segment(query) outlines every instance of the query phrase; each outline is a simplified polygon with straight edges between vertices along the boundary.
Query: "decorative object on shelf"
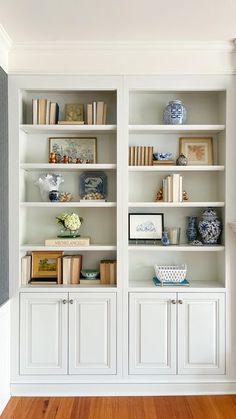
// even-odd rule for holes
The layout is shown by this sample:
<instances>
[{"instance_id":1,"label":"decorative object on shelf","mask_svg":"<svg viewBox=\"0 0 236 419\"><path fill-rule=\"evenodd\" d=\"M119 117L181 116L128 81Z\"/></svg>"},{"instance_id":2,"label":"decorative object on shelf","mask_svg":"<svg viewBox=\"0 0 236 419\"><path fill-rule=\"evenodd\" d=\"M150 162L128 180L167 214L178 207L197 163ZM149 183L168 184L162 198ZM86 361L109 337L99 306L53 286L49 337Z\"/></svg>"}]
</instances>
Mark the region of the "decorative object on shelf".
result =
<instances>
[{"instance_id":1,"label":"decorative object on shelf","mask_svg":"<svg viewBox=\"0 0 236 419\"><path fill-rule=\"evenodd\" d=\"M69 162L69 158L66 154L65 156L64 154L62 163L64 164L68 164Z\"/></svg>"},{"instance_id":2,"label":"decorative object on shelf","mask_svg":"<svg viewBox=\"0 0 236 419\"><path fill-rule=\"evenodd\" d=\"M58 216L56 217L57 223L63 227L59 236L58 237L62 237L74 238L79 237L78 231L83 221L82 217L81 217L77 214L72 212L72 213L63 212Z\"/></svg>"},{"instance_id":3,"label":"decorative object on shelf","mask_svg":"<svg viewBox=\"0 0 236 419\"><path fill-rule=\"evenodd\" d=\"M199 240L194 240L188 244L191 244L189 245L197 246L201 246L204 244Z\"/></svg>"},{"instance_id":4,"label":"decorative object on shelf","mask_svg":"<svg viewBox=\"0 0 236 419\"><path fill-rule=\"evenodd\" d=\"M57 163L56 154L52 152L49 154L49 163L53 163L53 164Z\"/></svg>"},{"instance_id":5,"label":"decorative object on shelf","mask_svg":"<svg viewBox=\"0 0 236 419\"><path fill-rule=\"evenodd\" d=\"M156 198L155 202L156 201L163 201L163 187L161 187L157 193Z\"/></svg>"},{"instance_id":6,"label":"decorative object on shelf","mask_svg":"<svg viewBox=\"0 0 236 419\"><path fill-rule=\"evenodd\" d=\"M58 274L58 264L59 258L63 257L63 252L59 251L55 252L41 252L33 251L32 254L32 272L31 277L34 278L56 278L57 280Z\"/></svg>"},{"instance_id":7,"label":"decorative object on shelf","mask_svg":"<svg viewBox=\"0 0 236 419\"><path fill-rule=\"evenodd\" d=\"M82 104L72 103L74 104L66 104L65 107L65 120L68 122L83 122L84 120L84 105Z\"/></svg>"},{"instance_id":8,"label":"decorative object on shelf","mask_svg":"<svg viewBox=\"0 0 236 419\"><path fill-rule=\"evenodd\" d=\"M62 202L69 202L73 200L73 195L69 192L61 192L59 196L59 201Z\"/></svg>"},{"instance_id":9,"label":"decorative object on shelf","mask_svg":"<svg viewBox=\"0 0 236 419\"><path fill-rule=\"evenodd\" d=\"M187 221L186 235L188 243L190 243L197 239L198 231L197 217L195 216L188 216L186 217Z\"/></svg>"},{"instance_id":10,"label":"decorative object on shelf","mask_svg":"<svg viewBox=\"0 0 236 419\"><path fill-rule=\"evenodd\" d=\"M203 244L217 244L219 240L221 232L222 232L222 223L219 218L214 208L209 207L203 211L201 219L198 224L198 229L202 239Z\"/></svg>"},{"instance_id":11,"label":"decorative object on shelf","mask_svg":"<svg viewBox=\"0 0 236 419\"><path fill-rule=\"evenodd\" d=\"M164 111L163 117L164 123L164 124L171 125L178 125L183 124L186 122L187 116L187 112L185 107L181 100L174 100L169 102Z\"/></svg>"},{"instance_id":12,"label":"decorative object on shelf","mask_svg":"<svg viewBox=\"0 0 236 419\"><path fill-rule=\"evenodd\" d=\"M129 165L132 166L151 166L153 163L153 146L130 146L129 149Z\"/></svg>"},{"instance_id":13,"label":"decorative object on shelf","mask_svg":"<svg viewBox=\"0 0 236 419\"><path fill-rule=\"evenodd\" d=\"M153 279L154 285L159 286L190 286L189 280L185 279L183 281L176 283L178 282L167 281L169 282L163 282L158 279L159 278L153 277Z\"/></svg>"},{"instance_id":14,"label":"decorative object on shelf","mask_svg":"<svg viewBox=\"0 0 236 419\"><path fill-rule=\"evenodd\" d=\"M82 274L84 278L91 279L97 279L99 275L99 270L95 269L83 269L82 271L81 269L81 274Z\"/></svg>"},{"instance_id":15,"label":"decorative object on shelf","mask_svg":"<svg viewBox=\"0 0 236 419\"><path fill-rule=\"evenodd\" d=\"M163 232L161 241L163 246L167 246L170 245L170 241L169 239L168 232L169 231L165 230Z\"/></svg>"},{"instance_id":16,"label":"decorative object on shelf","mask_svg":"<svg viewBox=\"0 0 236 419\"><path fill-rule=\"evenodd\" d=\"M165 161L172 160L173 158L173 153L169 152L155 152L157 153L153 153L153 156L154 160L161 161Z\"/></svg>"},{"instance_id":17,"label":"decorative object on shelf","mask_svg":"<svg viewBox=\"0 0 236 419\"><path fill-rule=\"evenodd\" d=\"M35 183L35 185L39 186L40 192L42 199L45 203L49 201L49 192L54 191L58 191L60 186L64 181L62 175L53 173L49 173L45 174L41 174L38 179Z\"/></svg>"},{"instance_id":18,"label":"decorative object on shelf","mask_svg":"<svg viewBox=\"0 0 236 419\"><path fill-rule=\"evenodd\" d=\"M49 200L52 202L59 202L60 200L60 192L57 190L51 190L49 193Z\"/></svg>"},{"instance_id":19,"label":"decorative object on shelf","mask_svg":"<svg viewBox=\"0 0 236 419\"><path fill-rule=\"evenodd\" d=\"M155 264L154 267L156 277L162 284L171 282L174 283L178 284L185 280L186 278L187 269L187 265L185 264L179 266L175 265L159 265Z\"/></svg>"},{"instance_id":20,"label":"decorative object on shelf","mask_svg":"<svg viewBox=\"0 0 236 419\"><path fill-rule=\"evenodd\" d=\"M188 193L185 191L183 191L183 201L188 201L189 199Z\"/></svg>"},{"instance_id":21,"label":"decorative object on shelf","mask_svg":"<svg viewBox=\"0 0 236 419\"><path fill-rule=\"evenodd\" d=\"M162 238L164 222L164 215L161 213L129 213L129 240L161 240Z\"/></svg>"},{"instance_id":22,"label":"decorative object on shelf","mask_svg":"<svg viewBox=\"0 0 236 419\"><path fill-rule=\"evenodd\" d=\"M180 227L170 227L166 230L168 231L169 243L171 245L179 245L180 241L180 235L181 231Z\"/></svg>"},{"instance_id":23,"label":"decorative object on shelf","mask_svg":"<svg viewBox=\"0 0 236 419\"><path fill-rule=\"evenodd\" d=\"M82 200L106 200L107 196L107 177L104 171L87 171L83 172L80 176L80 196Z\"/></svg>"},{"instance_id":24,"label":"decorative object on shelf","mask_svg":"<svg viewBox=\"0 0 236 419\"><path fill-rule=\"evenodd\" d=\"M97 140L96 137L88 137L84 138L80 137L61 138L56 137L54 138L49 138L49 161L50 163L51 153L55 154L57 164L58 163L76 163L79 161L84 164L92 163L96 163L96 144ZM66 156L66 162L64 160Z\"/></svg>"},{"instance_id":25,"label":"decorative object on shelf","mask_svg":"<svg viewBox=\"0 0 236 419\"><path fill-rule=\"evenodd\" d=\"M182 153L180 153L180 154L176 161L176 165L179 166L186 166L188 164L188 160L186 156Z\"/></svg>"},{"instance_id":26,"label":"decorative object on shelf","mask_svg":"<svg viewBox=\"0 0 236 419\"><path fill-rule=\"evenodd\" d=\"M90 244L90 238L88 237L73 237L73 236L68 238L68 234L68 233L65 232L66 235L67 233L67 236L62 236L55 238L45 239L45 246L64 247L76 247L89 246ZM64 229L63 232L64 233Z\"/></svg>"},{"instance_id":27,"label":"decorative object on shelf","mask_svg":"<svg viewBox=\"0 0 236 419\"><path fill-rule=\"evenodd\" d=\"M180 143L180 153L183 153L187 157L189 165L213 165L213 141L212 137L194 137L186 138L188 137L183 137L179 139Z\"/></svg>"}]
</instances>

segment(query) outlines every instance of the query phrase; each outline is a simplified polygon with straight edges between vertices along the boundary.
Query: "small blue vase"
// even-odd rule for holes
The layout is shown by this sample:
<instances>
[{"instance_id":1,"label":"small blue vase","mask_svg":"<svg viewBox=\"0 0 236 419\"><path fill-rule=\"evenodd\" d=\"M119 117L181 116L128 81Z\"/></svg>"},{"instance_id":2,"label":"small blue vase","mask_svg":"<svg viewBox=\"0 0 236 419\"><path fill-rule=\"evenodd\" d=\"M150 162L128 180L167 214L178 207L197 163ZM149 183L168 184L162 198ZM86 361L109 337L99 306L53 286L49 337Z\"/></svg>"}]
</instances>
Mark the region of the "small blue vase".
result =
<instances>
[{"instance_id":1,"label":"small blue vase","mask_svg":"<svg viewBox=\"0 0 236 419\"><path fill-rule=\"evenodd\" d=\"M183 101L178 100L174 100L169 102L164 111L164 112L163 116L164 124L171 125L178 125L183 124L186 122L187 116L187 112L185 107L182 102Z\"/></svg>"},{"instance_id":2,"label":"small blue vase","mask_svg":"<svg viewBox=\"0 0 236 419\"><path fill-rule=\"evenodd\" d=\"M60 198L60 194L58 190L51 190L49 193L49 200L52 202L58 202Z\"/></svg>"},{"instance_id":3,"label":"small blue vase","mask_svg":"<svg viewBox=\"0 0 236 419\"><path fill-rule=\"evenodd\" d=\"M188 216L187 219L187 225L186 234L188 243L190 243L197 239L198 230L197 225L197 217L195 216Z\"/></svg>"},{"instance_id":4,"label":"small blue vase","mask_svg":"<svg viewBox=\"0 0 236 419\"><path fill-rule=\"evenodd\" d=\"M167 231L163 231L162 238L162 245L166 246L170 245L170 241L168 236L168 232Z\"/></svg>"}]
</instances>

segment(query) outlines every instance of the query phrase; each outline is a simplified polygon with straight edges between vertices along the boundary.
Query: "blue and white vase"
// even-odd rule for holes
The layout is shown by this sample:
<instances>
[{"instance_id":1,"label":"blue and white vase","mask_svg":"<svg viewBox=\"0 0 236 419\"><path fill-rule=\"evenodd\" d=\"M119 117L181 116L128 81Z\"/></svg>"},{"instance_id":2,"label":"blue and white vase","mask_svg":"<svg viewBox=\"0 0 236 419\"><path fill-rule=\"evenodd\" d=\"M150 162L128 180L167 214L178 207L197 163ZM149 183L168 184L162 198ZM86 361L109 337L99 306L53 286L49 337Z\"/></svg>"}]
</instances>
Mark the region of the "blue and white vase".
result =
<instances>
[{"instance_id":1,"label":"blue and white vase","mask_svg":"<svg viewBox=\"0 0 236 419\"><path fill-rule=\"evenodd\" d=\"M164 124L171 125L177 125L184 124L186 121L187 117L187 113L186 109L181 100L174 100L169 102L169 103L165 108L163 116Z\"/></svg>"},{"instance_id":2,"label":"blue and white vase","mask_svg":"<svg viewBox=\"0 0 236 419\"><path fill-rule=\"evenodd\" d=\"M168 235L168 231L164 230L162 236L162 240L161 240L163 245L166 246L170 245L170 241Z\"/></svg>"},{"instance_id":3,"label":"blue and white vase","mask_svg":"<svg viewBox=\"0 0 236 419\"><path fill-rule=\"evenodd\" d=\"M196 240L198 232L197 223L197 217L195 216L187 216L187 225L186 234L188 243L190 243Z\"/></svg>"},{"instance_id":4,"label":"blue and white vase","mask_svg":"<svg viewBox=\"0 0 236 419\"><path fill-rule=\"evenodd\" d=\"M217 244L221 233L222 231L222 223L219 219L216 212L213 208L210 207L203 211L202 217L198 224L198 228L202 239L203 244Z\"/></svg>"},{"instance_id":5,"label":"blue and white vase","mask_svg":"<svg viewBox=\"0 0 236 419\"><path fill-rule=\"evenodd\" d=\"M49 193L49 200L52 202L58 202L60 199L60 194L58 190L51 190Z\"/></svg>"}]
</instances>

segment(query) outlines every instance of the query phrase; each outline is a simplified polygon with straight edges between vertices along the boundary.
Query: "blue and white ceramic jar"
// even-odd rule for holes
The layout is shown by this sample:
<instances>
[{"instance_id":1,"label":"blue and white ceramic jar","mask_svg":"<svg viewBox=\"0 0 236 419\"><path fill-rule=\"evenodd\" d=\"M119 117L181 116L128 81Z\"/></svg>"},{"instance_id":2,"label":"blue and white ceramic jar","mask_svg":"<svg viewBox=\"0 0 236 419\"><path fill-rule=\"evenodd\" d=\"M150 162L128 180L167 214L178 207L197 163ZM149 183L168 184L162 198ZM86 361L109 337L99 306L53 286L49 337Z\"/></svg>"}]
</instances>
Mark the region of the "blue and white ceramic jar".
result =
<instances>
[{"instance_id":1,"label":"blue and white ceramic jar","mask_svg":"<svg viewBox=\"0 0 236 419\"><path fill-rule=\"evenodd\" d=\"M202 217L198 224L198 228L202 239L203 244L217 244L221 233L222 231L222 223L219 219L216 212L213 208L210 207L203 211Z\"/></svg>"},{"instance_id":2,"label":"blue and white ceramic jar","mask_svg":"<svg viewBox=\"0 0 236 419\"><path fill-rule=\"evenodd\" d=\"M173 125L184 124L186 121L187 117L187 113L186 109L181 100L174 100L169 102L164 111L163 117L164 123L165 124L169 125Z\"/></svg>"},{"instance_id":3,"label":"blue and white ceramic jar","mask_svg":"<svg viewBox=\"0 0 236 419\"><path fill-rule=\"evenodd\" d=\"M51 190L49 193L49 200L52 202L58 202L60 199L60 194L58 190Z\"/></svg>"},{"instance_id":4,"label":"blue and white ceramic jar","mask_svg":"<svg viewBox=\"0 0 236 419\"><path fill-rule=\"evenodd\" d=\"M190 243L197 239L198 230L197 227L197 217L195 216L187 216L187 225L186 234L188 243Z\"/></svg>"},{"instance_id":5,"label":"blue and white ceramic jar","mask_svg":"<svg viewBox=\"0 0 236 419\"><path fill-rule=\"evenodd\" d=\"M168 231L166 230L164 230L162 236L162 241L161 239L162 245L166 246L170 245L170 241L168 235Z\"/></svg>"}]
</instances>

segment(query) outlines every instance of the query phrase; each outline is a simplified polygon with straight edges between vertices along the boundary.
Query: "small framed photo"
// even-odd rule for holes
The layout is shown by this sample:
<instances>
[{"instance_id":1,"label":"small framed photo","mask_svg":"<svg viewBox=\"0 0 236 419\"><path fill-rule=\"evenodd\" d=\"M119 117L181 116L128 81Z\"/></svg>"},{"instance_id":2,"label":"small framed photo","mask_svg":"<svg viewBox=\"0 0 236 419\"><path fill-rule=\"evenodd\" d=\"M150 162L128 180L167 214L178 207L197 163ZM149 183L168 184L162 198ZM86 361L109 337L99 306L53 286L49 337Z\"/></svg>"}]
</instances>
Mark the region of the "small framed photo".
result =
<instances>
[{"instance_id":1,"label":"small framed photo","mask_svg":"<svg viewBox=\"0 0 236 419\"><path fill-rule=\"evenodd\" d=\"M60 251L56 252L44 251L46 252L40 252L34 251L36 252L32 252L32 278L57 278L58 274L58 260L63 256L63 252Z\"/></svg>"},{"instance_id":2,"label":"small framed photo","mask_svg":"<svg viewBox=\"0 0 236 419\"><path fill-rule=\"evenodd\" d=\"M64 156L68 156L68 163L96 163L97 161L96 153L97 145L97 137L54 137L49 139L49 162L50 160L50 153L54 153L56 157L56 163L63 163Z\"/></svg>"},{"instance_id":3,"label":"small framed photo","mask_svg":"<svg viewBox=\"0 0 236 419\"><path fill-rule=\"evenodd\" d=\"M213 141L212 137L191 137L189 138L183 137L179 139L180 143L180 153L183 153L187 157L189 165L213 165Z\"/></svg>"},{"instance_id":4,"label":"small framed photo","mask_svg":"<svg viewBox=\"0 0 236 419\"><path fill-rule=\"evenodd\" d=\"M66 121L75 122L80 122L84 121L84 105L82 104L77 103L73 103L71 104L66 104L65 107L65 119Z\"/></svg>"},{"instance_id":5,"label":"small framed photo","mask_svg":"<svg viewBox=\"0 0 236 419\"><path fill-rule=\"evenodd\" d=\"M161 240L164 227L164 215L161 213L129 213L129 240Z\"/></svg>"}]
</instances>

